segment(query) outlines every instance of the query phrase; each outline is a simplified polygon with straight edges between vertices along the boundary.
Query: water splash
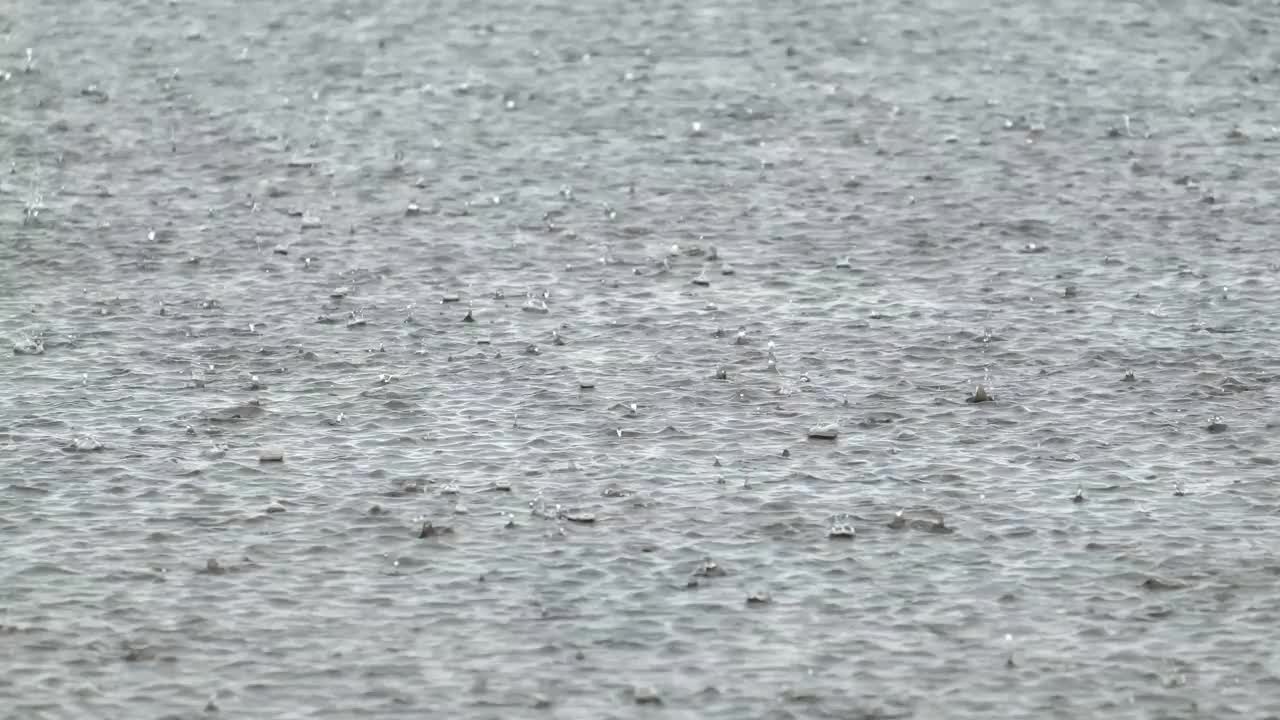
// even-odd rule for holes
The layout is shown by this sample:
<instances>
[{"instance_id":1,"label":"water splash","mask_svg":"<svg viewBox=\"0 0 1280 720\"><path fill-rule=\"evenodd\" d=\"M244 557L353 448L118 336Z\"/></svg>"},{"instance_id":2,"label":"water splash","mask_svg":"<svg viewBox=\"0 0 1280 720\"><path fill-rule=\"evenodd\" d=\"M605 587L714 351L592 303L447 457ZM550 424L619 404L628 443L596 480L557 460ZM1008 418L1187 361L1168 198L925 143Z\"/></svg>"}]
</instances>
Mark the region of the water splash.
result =
<instances>
[{"instance_id":1,"label":"water splash","mask_svg":"<svg viewBox=\"0 0 1280 720\"><path fill-rule=\"evenodd\" d=\"M991 365L990 358L988 353L991 340L993 336L990 327L985 327L982 339L982 351L983 377L981 385L988 390L992 389L991 376Z\"/></svg>"}]
</instances>

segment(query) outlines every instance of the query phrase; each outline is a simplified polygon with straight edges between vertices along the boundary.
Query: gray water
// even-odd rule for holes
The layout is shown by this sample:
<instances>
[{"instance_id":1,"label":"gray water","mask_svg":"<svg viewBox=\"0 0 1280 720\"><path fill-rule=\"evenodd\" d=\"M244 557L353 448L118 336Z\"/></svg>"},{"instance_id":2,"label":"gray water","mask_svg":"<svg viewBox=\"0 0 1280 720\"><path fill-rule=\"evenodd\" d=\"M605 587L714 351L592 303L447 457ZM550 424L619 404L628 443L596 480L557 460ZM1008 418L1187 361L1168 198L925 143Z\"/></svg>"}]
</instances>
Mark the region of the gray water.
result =
<instances>
[{"instance_id":1,"label":"gray water","mask_svg":"<svg viewBox=\"0 0 1280 720\"><path fill-rule=\"evenodd\" d=\"M1280 715L1278 488L1280 262L1277 160L1280 8L1273 2L814 3L312 2L9 0L0 14L0 718L1086 718L1260 718ZM807 439L809 429L833 423L836 439ZM967 404L979 384L996 401Z\"/></svg>"}]
</instances>

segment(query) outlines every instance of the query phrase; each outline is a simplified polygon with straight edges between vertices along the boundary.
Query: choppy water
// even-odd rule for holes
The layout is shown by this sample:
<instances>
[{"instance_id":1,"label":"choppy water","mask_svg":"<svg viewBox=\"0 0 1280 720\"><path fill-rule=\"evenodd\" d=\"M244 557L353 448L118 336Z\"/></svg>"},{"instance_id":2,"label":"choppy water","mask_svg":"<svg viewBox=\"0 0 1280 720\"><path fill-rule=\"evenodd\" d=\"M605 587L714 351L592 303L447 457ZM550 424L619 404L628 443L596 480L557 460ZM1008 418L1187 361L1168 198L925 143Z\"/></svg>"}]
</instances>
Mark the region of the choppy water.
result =
<instances>
[{"instance_id":1,"label":"choppy water","mask_svg":"<svg viewBox=\"0 0 1280 720\"><path fill-rule=\"evenodd\" d=\"M0 448L0 717L492 718L1265 717L1280 714L1277 529L1280 262L1277 160L1280 8L1273 2L786 3L46 2L0 7ZM806 439L810 427L839 423L836 440ZM980 383L997 401L965 403Z\"/></svg>"}]
</instances>

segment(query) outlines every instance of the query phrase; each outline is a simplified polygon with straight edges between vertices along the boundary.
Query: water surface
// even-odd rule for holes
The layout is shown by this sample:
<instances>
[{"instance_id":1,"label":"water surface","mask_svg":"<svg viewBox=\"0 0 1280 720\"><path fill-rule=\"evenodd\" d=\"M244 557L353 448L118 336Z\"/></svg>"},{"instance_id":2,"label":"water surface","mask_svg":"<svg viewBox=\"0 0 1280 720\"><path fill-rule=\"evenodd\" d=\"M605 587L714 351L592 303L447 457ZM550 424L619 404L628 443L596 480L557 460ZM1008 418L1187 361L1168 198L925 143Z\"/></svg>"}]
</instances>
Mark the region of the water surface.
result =
<instances>
[{"instance_id":1,"label":"water surface","mask_svg":"<svg viewBox=\"0 0 1280 720\"><path fill-rule=\"evenodd\" d=\"M1275 241L1280 9L1268 2L823 3L190 2L10 2L0 25L0 717L520 718L1003 717L1262 718L1280 713L1276 583L1280 257ZM833 423L836 440L807 439L809 429ZM996 402L965 403L981 383Z\"/></svg>"}]
</instances>

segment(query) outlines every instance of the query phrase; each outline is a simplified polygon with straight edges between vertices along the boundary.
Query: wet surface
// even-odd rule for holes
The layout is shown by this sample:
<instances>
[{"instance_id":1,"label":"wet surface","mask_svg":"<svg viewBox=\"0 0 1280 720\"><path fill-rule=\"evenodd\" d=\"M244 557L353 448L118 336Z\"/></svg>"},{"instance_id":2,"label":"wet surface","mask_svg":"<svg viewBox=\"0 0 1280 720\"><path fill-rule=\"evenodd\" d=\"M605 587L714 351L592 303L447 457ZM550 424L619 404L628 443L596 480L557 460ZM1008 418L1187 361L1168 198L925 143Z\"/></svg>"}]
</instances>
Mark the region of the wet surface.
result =
<instances>
[{"instance_id":1,"label":"wet surface","mask_svg":"<svg viewBox=\"0 0 1280 720\"><path fill-rule=\"evenodd\" d=\"M1280 12L1272 2L999 5L679 3L369 3L19 3L0 17L0 333L0 717L14 717L606 717L1261 717L1280 713L1276 588L1280 254L1275 243Z\"/></svg>"}]
</instances>

